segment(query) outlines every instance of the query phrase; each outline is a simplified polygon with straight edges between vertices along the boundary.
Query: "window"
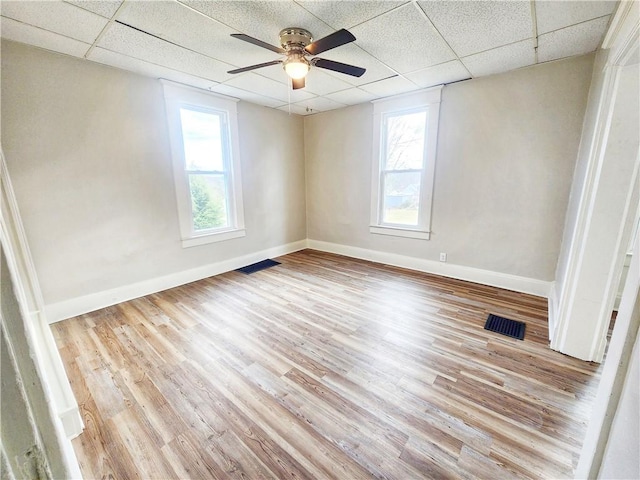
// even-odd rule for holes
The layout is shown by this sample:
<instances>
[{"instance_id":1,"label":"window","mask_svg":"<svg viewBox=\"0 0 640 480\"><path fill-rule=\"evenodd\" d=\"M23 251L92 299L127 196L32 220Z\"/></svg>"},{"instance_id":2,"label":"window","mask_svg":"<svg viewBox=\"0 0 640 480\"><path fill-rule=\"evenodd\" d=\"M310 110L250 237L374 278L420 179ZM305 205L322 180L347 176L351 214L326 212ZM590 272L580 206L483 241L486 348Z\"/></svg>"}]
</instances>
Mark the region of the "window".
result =
<instances>
[{"instance_id":1,"label":"window","mask_svg":"<svg viewBox=\"0 0 640 480\"><path fill-rule=\"evenodd\" d=\"M429 239L432 194L435 166L436 147L441 87L438 87L374 102L374 151L373 160L371 221L370 232L375 233L425 239Z\"/></svg>"},{"instance_id":2,"label":"window","mask_svg":"<svg viewBox=\"0 0 640 480\"><path fill-rule=\"evenodd\" d=\"M180 226L183 248L245 236L242 201L238 144L236 102L194 88L163 82L169 127Z\"/></svg>"}]
</instances>

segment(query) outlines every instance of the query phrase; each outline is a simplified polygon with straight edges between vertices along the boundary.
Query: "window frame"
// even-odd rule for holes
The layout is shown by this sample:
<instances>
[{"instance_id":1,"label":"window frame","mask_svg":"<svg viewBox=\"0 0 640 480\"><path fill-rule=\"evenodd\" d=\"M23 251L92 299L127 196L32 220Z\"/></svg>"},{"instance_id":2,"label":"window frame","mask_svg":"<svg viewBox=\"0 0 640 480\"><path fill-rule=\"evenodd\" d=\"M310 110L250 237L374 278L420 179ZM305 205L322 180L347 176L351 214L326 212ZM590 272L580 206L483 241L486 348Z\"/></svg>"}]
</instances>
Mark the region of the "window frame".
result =
<instances>
[{"instance_id":1,"label":"window frame","mask_svg":"<svg viewBox=\"0 0 640 480\"><path fill-rule=\"evenodd\" d=\"M237 100L225 97L191 87L177 84L162 79L168 125L178 213L182 246L185 248L242 237L246 235L244 218L239 141L237 118ZM194 230L191 192L189 179L191 174L220 174L216 171L188 170L186 163L182 130L181 109L219 115L221 122L223 161L227 202L228 226L202 230Z\"/></svg>"},{"instance_id":2,"label":"window frame","mask_svg":"<svg viewBox=\"0 0 640 480\"><path fill-rule=\"evenodd\" d=\"M374 101L373 126L373 146L370 233L430 240L431 231L431 217L435 171L440 104L442 86L431 88ZM421 174L421 183L417 225L413 226L383 222L384 192L384 177L390 170L385 169L386 159L382 157L386 152L386 118L400 114L409 114L426 110L427 118L425 137L425 147L423 153L423 168L419 170Z\"/></svg>"}]
</instances>

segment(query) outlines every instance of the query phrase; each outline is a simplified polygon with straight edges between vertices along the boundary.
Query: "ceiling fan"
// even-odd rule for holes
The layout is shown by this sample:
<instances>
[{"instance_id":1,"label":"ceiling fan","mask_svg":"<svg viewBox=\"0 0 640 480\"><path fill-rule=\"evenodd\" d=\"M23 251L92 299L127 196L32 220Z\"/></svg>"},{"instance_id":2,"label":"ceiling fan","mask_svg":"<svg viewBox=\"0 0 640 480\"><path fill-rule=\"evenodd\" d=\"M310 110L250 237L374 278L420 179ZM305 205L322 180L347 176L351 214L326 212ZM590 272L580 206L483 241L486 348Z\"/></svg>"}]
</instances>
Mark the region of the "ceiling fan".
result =
<instances>
[{"instance_id":1,"label":"ceiling fan","mask_svg":"<svg viewBox=\"0 0 640 480\"><path fill-rule=\"evenodd\" d=\"M304 88L306 76L312 66L318 67L357 77L361 76L365 73L366 69L348 64L320 58L313 58L309 60L307 56L313 56L356 40L355 36L345 29L339 30L314 42L311 33L303 28L295 27L289 27L282 30L279 35L281 48L244 34L231 34L231 36L286 56L286 58L236 69L226 72L230 74L235 74L282 63L284 69L292 81L293 89Z\"/></svg>"}]
</instances>

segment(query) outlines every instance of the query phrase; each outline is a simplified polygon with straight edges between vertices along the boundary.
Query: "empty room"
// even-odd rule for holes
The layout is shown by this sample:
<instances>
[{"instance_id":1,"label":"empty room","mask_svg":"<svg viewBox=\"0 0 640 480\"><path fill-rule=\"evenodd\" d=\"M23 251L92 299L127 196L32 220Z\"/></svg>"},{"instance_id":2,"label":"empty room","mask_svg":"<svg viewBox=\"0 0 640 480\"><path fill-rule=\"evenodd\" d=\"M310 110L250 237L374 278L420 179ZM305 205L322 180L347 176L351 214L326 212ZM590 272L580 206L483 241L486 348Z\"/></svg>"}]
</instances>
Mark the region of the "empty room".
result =
<instances>
[{"instance_id":1,"label":"empty room","mask_svg":"<svg viewBox=\"0 0 640 480\"><path fill-rule=\"evenodd\" d=\"M640 220L640 3L636 1L423 1L3 0L0 6L1 61L0 80L2 183L0 466L2 479L437 479L640 478Z\"/></svg>"}]
</instances>

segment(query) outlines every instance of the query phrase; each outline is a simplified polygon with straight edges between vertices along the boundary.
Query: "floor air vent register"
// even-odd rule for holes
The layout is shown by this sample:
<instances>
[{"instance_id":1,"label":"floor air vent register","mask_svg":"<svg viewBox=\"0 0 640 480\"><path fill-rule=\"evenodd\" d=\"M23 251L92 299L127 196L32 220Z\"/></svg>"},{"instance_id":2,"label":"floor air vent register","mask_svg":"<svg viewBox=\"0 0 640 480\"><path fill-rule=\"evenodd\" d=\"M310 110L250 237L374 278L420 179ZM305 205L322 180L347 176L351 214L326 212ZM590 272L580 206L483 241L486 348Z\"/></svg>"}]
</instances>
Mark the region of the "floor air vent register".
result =
<instances>
[{"instance_id":1,"label":"floor air vent register","mask_svg":"<svg viewBox=\"0 0 640 480\"><path fill-rule=\"evenodd\" d=\"M267 259L235 270L245 274L251 274L280 264L281 263L271 259Z\"/></svg>"},{"instance_id":2,"label":"floor air vent register","mask_svg":"<svg viewBox=\"0 0 640 480\"><path fill-rule=\"evenodd\" d=\"M509 319L492 314L489 314L484 329L520 340L524 339L526 323Z\"/></svg>"}]
</instances>

